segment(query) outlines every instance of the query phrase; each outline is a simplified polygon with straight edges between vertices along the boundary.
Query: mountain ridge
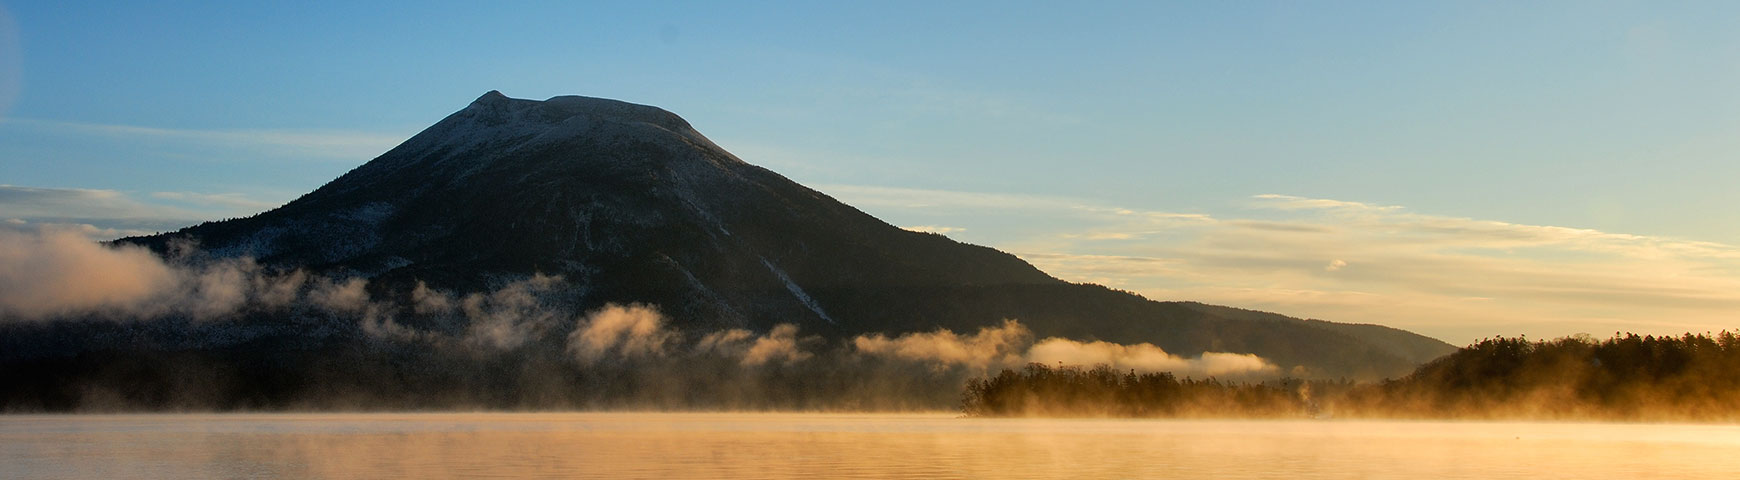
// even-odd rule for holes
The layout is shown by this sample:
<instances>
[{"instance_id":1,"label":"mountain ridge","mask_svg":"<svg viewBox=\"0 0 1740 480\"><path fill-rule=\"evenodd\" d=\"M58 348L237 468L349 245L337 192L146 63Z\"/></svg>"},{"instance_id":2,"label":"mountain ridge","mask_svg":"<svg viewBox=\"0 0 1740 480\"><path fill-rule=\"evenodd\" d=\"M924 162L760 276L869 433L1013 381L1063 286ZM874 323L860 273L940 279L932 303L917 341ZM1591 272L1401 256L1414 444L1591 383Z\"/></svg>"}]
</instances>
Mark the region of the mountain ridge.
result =
<instances>
[{"instance_id":1,"label":"mountain ridge","mask_svg":"<svg viewBox=\"0 0 1740 480\"><path fill-rule=\"evenodd\" d=\"M271 268L304 269L332 276L367 278L377 294L402 297L420 284L460 292L483 291L529 275L558 275L574 285L577 305L657 304L680 326L699 329L744 328L763 332L783 322L830 339L872 333L895 334L943 329L965 333L1012 317L1031 327L1036 335L1157 345L1180 356L1215 351L1255 354L1314 375L1377 378L1404 374L1418 364L1455 349L1448 344L1389 327L1351 326L1186 302L1159 302L1099 286L1064 282L1005 252L936 235L902 230L824 194L739 159L667 110L608 99L564 95L541 101L514 99L493 90L380 156L280 208L242 219L206 223L167 234L117 240L168 254L177 243L195 243L212 258L250 257Z\"/></svg>"}]
</instances>

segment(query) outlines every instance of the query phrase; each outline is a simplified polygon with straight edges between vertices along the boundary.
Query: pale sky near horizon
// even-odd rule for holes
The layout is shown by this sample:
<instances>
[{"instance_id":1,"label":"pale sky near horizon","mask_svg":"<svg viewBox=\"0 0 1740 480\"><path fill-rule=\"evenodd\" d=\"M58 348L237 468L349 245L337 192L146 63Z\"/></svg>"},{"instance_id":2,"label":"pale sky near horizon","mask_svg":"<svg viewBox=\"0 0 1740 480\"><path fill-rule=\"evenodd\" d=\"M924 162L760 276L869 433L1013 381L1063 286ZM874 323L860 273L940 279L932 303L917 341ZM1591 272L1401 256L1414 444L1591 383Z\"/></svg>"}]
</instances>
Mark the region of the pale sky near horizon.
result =
<instances>
[{"instance_id":1,"label":"pale sky near horizon","mask_svg":"<svg viewBox=\"0 0 1740 480\"><path fill-rule=\"evenodd\" d=\"M95 237L161 230L270 209L345 173L493 88L518 99L584 94L660 106L677 113L728 150L902 227L928 230L1015 253L1062 279L1106 284L1162 300L1194 300L1335 321L1385 324L1462 344L1491 335L1670 334L1740 328L1740 53L1740 2L1142 2L1069 5L1059 2L796 2L774 4L529 2L477 8L474 2L121 2L105 5L0 0L0 226L88 224Z\"/></svg>"}]
</instances>

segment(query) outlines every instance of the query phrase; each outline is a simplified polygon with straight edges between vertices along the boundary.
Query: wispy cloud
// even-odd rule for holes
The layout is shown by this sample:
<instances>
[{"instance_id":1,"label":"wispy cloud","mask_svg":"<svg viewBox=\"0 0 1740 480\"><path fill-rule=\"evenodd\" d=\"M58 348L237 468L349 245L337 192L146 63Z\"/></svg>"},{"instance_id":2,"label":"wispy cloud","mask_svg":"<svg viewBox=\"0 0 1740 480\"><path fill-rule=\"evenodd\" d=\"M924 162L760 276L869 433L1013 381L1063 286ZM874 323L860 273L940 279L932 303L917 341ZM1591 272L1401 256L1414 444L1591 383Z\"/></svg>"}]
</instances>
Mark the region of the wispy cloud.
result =
<instances>
[{"instance_id":1,"label":"wispy cloud","mask_svg":"<svg viewBox=\"0 0 1740 480\"><path fill-rule=\"evenodd\" d=\"M852 205L863 207L892 207L912 209L945 209L950 210L973 209L1074 210L1086 206L1080 200L1072 198L1034 195L970 192L894 187L833 184L820 184L813 187Z\"/></svg>"},{"instance_id":2,"label":"wispy cloud","mask_svg":"<svg viewBox=\"0 0 1740 480\"><path fill-rule=\"evenodd\" d=\"M1308 198L1276 194L1262 194L1253 196L1261 207L1285 210L1307 210L1342 209L1356 211L1394 211L1402 209L1397 206L1380 206L1357 202L1322 199Z\"/></svg>"},{"instance_id":3,"label":"wispy cloud","mask_svg":"<svg viewBox=\"0 0 1740 480\"><path fill-rule=\"evenodd\" d=\"M50 188L0 185L0 211L4 211L6 216L13 218L106 218L139 220L190 219L199 217L198 213L186 209L141 203L121 191L101 189L65 188Z\"/></svg>"},{"instance_id":4,"label":"wispy cloud","mask_svg":"<svg viewBox=\"0 0 1740 480\"><path fill-rule=\"evenodd\" d=\"M254 129L219 130L173 129L141 126L72 122L19 118L6 118L0 124L65 133L132 140L143 139L155 139L186 142L214 146L272 150L280 154L322 159L338 159L352 161L376 157L406 139L408 135L385 134L381 133L328 130Z\"/></svg>"},{"instance_id":5,"label":"wispy cloud","mask_svg":"<svg viewBox=\"0 0 1740 480\"><path fill-rule=\"evenodd\" d=\"M264 201L251 198L239 193L218 193L214 194L191 192L152 192L149 197L157 199L207 206L217 207L234 210L255 212L269 209L279 206L281 202Z\"/></svg>"},{"instance_id":6,"label":"wispy cloud","mask_svg":"<svg viewBox=\"0 0 1740 480\"><path fill-rule=\"evenodd\" d=\"M1740 328L1740 250L1722 243L1417 213L1402 206L1273 194L1258 195L1217 215L1144 210L1073 198L827 185L880 215L899 216L912 211L967 209L973 213L946 220L974 232L996 231L999 223L1042 225L999 238L968 238L1013 252L1059 278L1096 283L1139 292L1156 299L1203 301L1338 321L1385 324L1414 330L1458 343L1497 334L1545 337L1626 330L1653 334Z\"/></svg>"},{"instance_id":7,"label":"wispy cloud","mask_svg":"<svg viewBox=\"0 0 1740 480\"><path fill-rule=\"evenodd\" d=\"M141 196L115 190L74 188L53 188L0 185L0 217L10 229L33 229L45 226L55 226L80 232L92 238L103 239L173 230L204 221L256 213L277 206L276 202L259 200L237 193L156 192Z\"/></svg>"},{"instance_id":8,"label":"wispy cloud","mask_svg":"<svg viewBox=\"0 0 1740 480\"><path fill-rule=\"evenodd\" d=\"M925 233L932 233L946 235L965 231L965 228L956 227L927 225L921 225L917 226L901 227L906 230Z\"/></svg>"}]
</instances>

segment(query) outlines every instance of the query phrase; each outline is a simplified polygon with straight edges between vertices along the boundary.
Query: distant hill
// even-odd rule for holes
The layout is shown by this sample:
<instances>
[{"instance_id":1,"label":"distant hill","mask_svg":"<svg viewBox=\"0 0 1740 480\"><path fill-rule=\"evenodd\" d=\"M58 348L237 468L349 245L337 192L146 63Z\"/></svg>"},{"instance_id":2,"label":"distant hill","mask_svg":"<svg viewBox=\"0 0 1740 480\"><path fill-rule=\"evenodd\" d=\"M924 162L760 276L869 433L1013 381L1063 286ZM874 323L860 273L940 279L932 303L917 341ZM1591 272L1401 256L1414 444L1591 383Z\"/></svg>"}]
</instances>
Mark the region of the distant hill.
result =
<instances>
[{"instance_id":1,"label":"distant hill","mask_svg":"<svg viewBox=\"0 0 1740 480\"><path fill-rule=\"evenodd\" d=\"M1715 334L1684 334L1680 336L1616 335L1600 342L1586 336L1533 342L1523 338L1488 338L1428 363L1406 377L1354 390L1348 398L1342 399L1339 411L1349 415L1429 418L1523 419L1734 422L1740 415L1740 335L1725 331Z\"/></svg>"}]
</instances>

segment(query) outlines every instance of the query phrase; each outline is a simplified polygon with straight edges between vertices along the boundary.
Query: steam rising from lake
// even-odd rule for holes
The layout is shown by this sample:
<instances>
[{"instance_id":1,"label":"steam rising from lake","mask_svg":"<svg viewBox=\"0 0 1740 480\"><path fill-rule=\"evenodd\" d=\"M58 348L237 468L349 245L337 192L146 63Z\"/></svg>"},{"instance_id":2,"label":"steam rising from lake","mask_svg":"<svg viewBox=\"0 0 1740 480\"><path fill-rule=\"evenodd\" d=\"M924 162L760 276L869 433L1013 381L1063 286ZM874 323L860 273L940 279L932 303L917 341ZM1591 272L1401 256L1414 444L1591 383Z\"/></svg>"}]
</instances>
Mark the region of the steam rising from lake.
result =
<instances>
[{"instance_id":1,"label":"steam rising from lake","mask_svg":"<svg viewBox=\"0 0 1740 480\"><path fill-rule=\"evenodd\" d=\"M167 315L185 315L207 320L232 313L248 302L276 306L287 305L310 279L302 273L268 274L250 259L215 260L197 264L169 265L144 248L130 246L108 247L92 242L74 229L48 228L34 232L0 229L0 321L26 321L89 315L125 320Z\"/></svg>"},{"instance_id":2,"label":"steam rising from lake","mask_svg":"<svg viewBox=\"0 0 1740 480\"><path fill-rule=\"evenodd\" d=\"M1171 372L1183 376L1239 376L1253 374L1272 374L1279 371L1274 365L1256 355L1215 352L1207 352L1197 358L1185 358L1170 354L1156 346L1147 343L1127 345L1098 341L1084 343L1060 338L1048 338L1028 349L1028 360L1035 363L1077 365L1109 365L1118 370L1132 370L1144 372Z\"/></svg>"},{"instance_id":3,"label":"steam rising from lake","mask_svg":"<svg viewBox=\"0 0 1740 480\"><path fill-rule=\"evenodd\" d=\"M581 362L593 362L610 355L628 357L662 355L676 335L662 328L664 321L656 309L638 305L627 306L609 305L604 308L593 312L577 323L576 327L568 336L568 348Z\"/></svg>"},{"instance_id":4,"label":"steam rising from lake","mask_svg":"<svg viewBox=\"0 0 1740 480\"><path fill-rule=\"evenodd\" d=\"M1725 425L1606 423L1532 423L1240 420L963 419L947 414L736 413L324 413L295 414L3 416L0 424L0 477L15 479L56 478L448 478L464 472L503 478L877 478L1206 478L1229 479L1310 478L1614 478L1731 478L1740 468L1740 427Z\"/></svg>"},{"instance_id":5,"label":"steam rising from lake","mask_svg":"<svg viewBox=\"0 0 1740 480\"><path fill-rule=\"evenodd\" d=\"M35 232L0 231L0 324L49 325L83 322L190 329L182 341L210 348L227 348L237 340L215 327L253 325L249 318L292 318L297 327L345 325L373 349L443 365L407 368L450 370L443 377L486 392L502 368L518 369L507 394L559 405L578 391L623 391L652 405L698 406L708 394L734 398L727 405L795 405L767 398L798 399L796 405L840 407L839 401L865 408L948 408L967 379L1033 363L1083 365L1106 364L1121 370L1251 379L1279 371L1272 363L1253 355L1211 352L1193 358L1174 355L1148 343L1129 345L1036 337L1029 329L1013 319L972 332L932 331L890 335L878 333L831 341L805 332L796 324L777 324L762 332L739 328L691 332L673 325L655 305L630 304L588 309L575 304L582 288L559 277L539 275L508 281L487 292L457 294L418 283L412 289L374 288L363 278L332 278L297 270L276 272L249 259L211 259L189 245L175 248L167 262L143 247L95 244L76 232L48 229ZM400 375L384 370L376 373L322 374L357 381L344 376Z\"/></svg>"},{"instance_id":6,"label":"steam rising from lake","mask_svg":"<svg viewBox=\"0 0 1740 480\"><path fill-rule=\"evenodd\" d=\"M397 303L371 297L364 278L329 279L300 272L271 273L249 258L200 261L187 252L185 261L167 263L140 246L102 246L73 231L49 229L36 232L0 231L0 316L10 321L39 321L55 318L93 316L108 320L139 321L170 314L210 321L234 318L249 308L314 307L330 315L354 318L372 335L401 340L448 340L481 350L512 350L555 332L565 335L567 352L582 365L609 360L701 354L730 359L744 368L793 363L815 359L797 326L783 323L764 333L733 329L695 335L696 341L684 343L685 333L674 329L653 305L614 305L577 315L559 302L564 285L562 278L539 275L509 283L495 291L458 296L418 284L407 302ZM1273 373L1276 366L1252 354L1208 353L1192 359L1173 355L1151 344L1128 345L1049 338L1039 340L1015 319L967 335L944 330L889 336L881 334L862 335L846 342L851 354L928 365L936 369L960 368L979 373L1033 363L1084 365L1107 364L1122 370L1216 376ZM424 319L447 319L465 327L458 338L439 339L430 331L399 324L402 314Z\"/></svg>"},{"instance_id":7,"label":"steam rising from lake","mask_svg":"<svg viewBox=\"0 0 1740 480\"><path fill-rule=\"evenodd\" d=\"M1180 376L1240 376L1273 374L1279 369L1257 355L1209 352L1194 358L1180 357L1148 343L1128 345L1099 341L1085 342L1053 337L1034 342L1034 334L1015 320L1006 320L1001 326L983 328L973 335L960 335L946 330L924 333L910 333L891 338L878 334L856 337L852 343L858 353L927 363L938 366L957 365L981 372L1017 367L1030 363L1076 365L1108 365L1116 369L1144 372L1171 372Z\"/></svg>"}]
</instances>

